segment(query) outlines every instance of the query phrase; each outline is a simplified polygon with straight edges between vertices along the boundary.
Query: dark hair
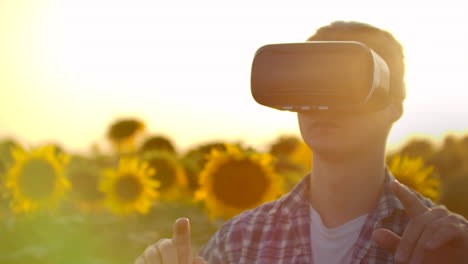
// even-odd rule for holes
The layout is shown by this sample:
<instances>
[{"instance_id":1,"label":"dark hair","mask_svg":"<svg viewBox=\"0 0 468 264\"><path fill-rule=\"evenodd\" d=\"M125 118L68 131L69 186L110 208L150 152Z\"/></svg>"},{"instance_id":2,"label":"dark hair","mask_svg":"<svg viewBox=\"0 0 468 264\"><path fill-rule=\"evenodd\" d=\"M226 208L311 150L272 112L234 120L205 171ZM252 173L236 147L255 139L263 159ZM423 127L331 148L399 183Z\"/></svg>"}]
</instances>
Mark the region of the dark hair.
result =
<instances>
[{"instance_id":1,"label":"dark hair","mask_svg":"<svg viewBox=\"0 0 468 264\"><path fill-rule=\"evenodd\" d=\"M307 41L357 41L365 44L382 57L386 62L389 68L390 74L390 90L391 98L394 99L403 101L406 96L406 88L404 79L405 69L403 46L398 42L391 33L368 24L354 21L335 21L329 25L319 28L316 33L307 39Z\"/></svg>"}]
</instances>

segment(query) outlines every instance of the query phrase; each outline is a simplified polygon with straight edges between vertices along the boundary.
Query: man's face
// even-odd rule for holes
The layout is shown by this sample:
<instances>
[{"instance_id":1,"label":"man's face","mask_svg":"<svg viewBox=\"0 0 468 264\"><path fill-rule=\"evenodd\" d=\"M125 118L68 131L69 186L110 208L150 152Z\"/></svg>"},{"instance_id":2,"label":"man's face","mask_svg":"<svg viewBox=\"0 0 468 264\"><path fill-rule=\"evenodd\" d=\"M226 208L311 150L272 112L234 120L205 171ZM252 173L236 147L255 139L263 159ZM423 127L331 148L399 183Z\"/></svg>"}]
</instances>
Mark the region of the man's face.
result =
<instances>
[{"instance_id":1,"label":"man's face","mask_svg":"<svg viewBox=\"0 0 468 264\"><path fill-rule=\"evenodd\" d=\"M360 152L378 149L384 149L388 133L392 125L400 116L401 112L395 113L395 105L392 104L377 112L355 114L349 113L311 112L299 112L298 117L299 125L302 137L307 145L311 148L315 155L319 155L327 159L334 159L349 158L349 155L359 155Z\"/></svg>"}]
</instances>

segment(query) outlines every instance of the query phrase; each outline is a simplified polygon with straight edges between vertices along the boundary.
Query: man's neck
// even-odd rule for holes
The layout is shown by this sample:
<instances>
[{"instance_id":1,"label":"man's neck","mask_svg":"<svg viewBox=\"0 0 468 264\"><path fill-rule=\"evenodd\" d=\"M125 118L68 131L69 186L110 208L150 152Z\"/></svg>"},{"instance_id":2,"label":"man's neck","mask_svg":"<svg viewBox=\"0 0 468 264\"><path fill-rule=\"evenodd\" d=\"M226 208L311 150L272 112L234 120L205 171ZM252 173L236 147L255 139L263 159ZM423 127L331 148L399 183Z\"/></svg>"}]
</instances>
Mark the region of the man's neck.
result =
<instances>
[{"instance_id":1,"label":"man's neck","mask_svg":"<svg viewBox=\"0 0 468 264\"><path fill-rule=\"evenodd\" d=\"M340 161L332 161L322 160L319 155L315 155L311 173L310 184L310 201L312 206L320 215L324 224L330 228L339 226L355 218L370 212L376 205L382 191L385 177L385 165L383 153L370 153L367 155L359 155Z\"/></svg>"}]
</instances>

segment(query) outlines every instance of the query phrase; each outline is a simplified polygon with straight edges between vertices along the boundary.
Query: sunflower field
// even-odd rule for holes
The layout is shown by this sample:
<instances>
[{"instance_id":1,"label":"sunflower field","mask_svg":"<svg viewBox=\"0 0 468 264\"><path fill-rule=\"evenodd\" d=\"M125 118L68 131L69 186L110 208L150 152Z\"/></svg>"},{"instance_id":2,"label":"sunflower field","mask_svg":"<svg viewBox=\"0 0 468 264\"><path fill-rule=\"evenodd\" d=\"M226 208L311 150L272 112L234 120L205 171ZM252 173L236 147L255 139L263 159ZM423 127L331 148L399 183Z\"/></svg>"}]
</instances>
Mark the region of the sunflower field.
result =
<instances>
[{"instance_id":1,"label":"sunflower field","mask_svg":"<svg viewBox=\"0 0 468 264\"><path fill-rule=\"evenodd\" d=\"M34 264L39 263L131 263L149 245L164 237L172 237L172 223L179 217L190 217L194 254L226 220L241 212L277 198L289 191L310 169L313 154L299 137L291 135L282 135L270 144L266 151L259 151L245 143L216 141L199 144L181 153L171 139L160 134L145 135L146 125L137 119L117 119L109 126L107 137L113 148L112 152L106 153L96 150L88 154L78 154L66 151L64 147L54 144L47 144L26 147L11 139L1 139L0 145L0 263ZM468 176L468 135L461 138L449 136L439 145L426 140L413 140L394 153L389 153L387 163L394 175L402 182L444 206L468 218L468 205L464 202L467 198Z\"/></svg>"}]
</instances>

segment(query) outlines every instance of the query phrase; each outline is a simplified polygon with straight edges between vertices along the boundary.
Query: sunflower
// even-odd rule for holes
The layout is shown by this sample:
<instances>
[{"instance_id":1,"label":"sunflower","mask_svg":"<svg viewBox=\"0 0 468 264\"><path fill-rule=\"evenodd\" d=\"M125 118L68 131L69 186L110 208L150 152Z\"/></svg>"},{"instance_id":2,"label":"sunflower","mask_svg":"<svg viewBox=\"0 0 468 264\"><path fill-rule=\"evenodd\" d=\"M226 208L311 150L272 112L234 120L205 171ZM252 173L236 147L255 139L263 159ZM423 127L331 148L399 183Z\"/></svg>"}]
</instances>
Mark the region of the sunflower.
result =
<instances>
[{"instance_id":1,"label":"sunflower","mask_svg":"<svg viewBox=\"0 0 468 264\"><path fill-rule=\"evenodd\" d=\"M119 119L112 123L108 131L107 136L112 143L114 147L118 154L134 153L135 149L136 141L138 136L142 134L145 130L145 123L139 120L131 118L126 119Z\"/></svg>"},{"instance_id":2,"label":"sunflower","mask_svg":"<svg viewBox=\"0 0 468 264\"><path fill-rule=\"evenodd\" d=\"M188 180L188 186L190 191L194 192L199 189L199 176L207 161L206 156L214 149L221 151L225 151L226 147L224 143L220 141L214 141L212 142L204 143L198 146L192 148L187 151L183 156L181 160L182 166L184 167Z\"/></svg>"},{"instance_id":3,"label":"sunflower","mask_svg":"<svg viewBox=\"0 0 468 264\"><path fill-rule=\"evenodd\" d=\"M105 197L105 193L99 190L99 181L101 177L100 171L97 165L93 162L85 159L73 158L70 163L67 170L67 175L72 184L71 197L73 198L73 202L77 204L80 209L85 212L95 212L101 210L104 203Z\"/></svg>"},{"instance_id":4,"label":"sunflower","mask_svg":"<svg viewBox=\"0 0 468 264\"><path fill-rule=\"evenodd\" d=\"M4 184L4 176L7 170L6 167L5 162L0 159L0 197L3 192Z\"/></svg>"},{"instance_id":5,"label":"sunflower","mask_svg":"<svg viewBox=\"0 0 468 264\"><path fill-rule=\"evenodd\" d=\"M295 151L297 147L300 143L301 141L297 136L291 135L283 135L276 139L276 141L271 144L269 152L270 153L276 157L283 156L288 156Z\"/></svg>"},{"instance_id":6,"label":"sunflower","mask_svg":"<svg viewBox=\"0 0 468 264\"><path fill-rule=\"evenodd\" d=\"M12 198L11 205L14 212L29 212L44 208L52 209L57 207L60 201L70 188L70 182L64 177L64 166L68 163L69 157L62 153L58 154L52 145L47 145L28 152L20 148L12 148L12 155L15 161L11 168L6 173L5 185Z\"/></svg>"},{"instance_id":7,"label":"sunflower","mask_svg":"<svg viewBox=\"0 0 468 264\"><path fill-rule=\"evenodd\" d=\"M312 158L312 152L311 150L306 143L302 142L299 142L294 150L290 155L290 160L295 163L300 165L306 172L311 170Z\"/></svg>"},{"instance_id":8,"label":"sunflower","mask_svg":"<svg viewBox=\"0 0 468 264\"><path fill-rule=\"evenodd\" d=\"M5 216L9 210L8 209L8 201L6 195L6 191L4 186L5 184L5 180L6 166L2 160L0 158L0 220L2 220Z\"/></svg>"},{"instance_id":9,"label":"sunflower","mask_svg":"<svg viewBox=\"0 0 468 264\"><path fill-rule=\"evenodd\" d=\"M143 159L147 162L148 166L156 171L151 177L161 183L158 190L159 190L162 199L169 201L173 201L181 198L183 194L187 189L188 182L186 174L184 169L176 157L172 154L168 152L164 151L158 152L155 151L151 152L147 152Z\"/></svg>"},{"instance_id":10,"label":"sunflower","mask_svg":"<svg viewBox=\"0 0 468 264\"><path fill-rule=\"evenodd\" d=\"M426 160L432 156L436 151L434 144L430 140L426 139L413 139L409 141L401 148L400 153L406 155L411 158L415 158L420 157Z\"/></svg>"},{"instance_id":11,"label":"sunflower","mask_svg":"<svg viewBox=\"0 0 468 264\"><path fill-rule=\"evenodd\" d=\"M137 211L142 214L148 213L153 201L158 198L158 193L155 189L160 185L159 182L151 178L154 173L154 169L150 168L146 162L141 163L137 158L123 158L119 160L118 170L108 169L103 172L104 176L100 183L100 190L106 193L106 203L112 211L118 214L128 214L134 211Z\"/></svg>"},{"instance_id":12,"label":"sunflower","mask_svg":"<svg viewBox=\"0 0 468 264\"><path fill-rule=\"evenodd\" d=\"M177 153L176 149L174 145L170 139L161 135L153 135L155 136L148 137L144 142L140 148L140 152L143 153L155 151L166 151L172 154L176 155Z\"/></svg>"},{"instance_id":13,"label":"sunflower","mask_svg":"<svg viewBox=\"0 0 468 264\"><path fill-rule=\"evenodd\" d=\"M0 141L0 159L3 160L4 164L7 165L12 165L10 164L14 162L14 159L12 155L12 151L10 151L14 148L21 148L20 144L18 143L13 139L4 139Z\"/></svg>"},{"instance_id":14,"label":"sunflower","mask_svg":"<svg viewBox=\"0 0 468 264\"><path fill-rule=\"evenodd\" d=\"M425 166L422 158L416 158L412 159L407 156L402 156L398 155L392 158L389 168L390 170L397 180L418 192L424 196L436 201L439 199L440 193L440 183L439 179L433 174L434 166Z\"/></svg>"},{"instance_id":15,"label":"sunflower","mask_svg":"<svg viewBox=\"0 0 468 264\"><path fill-rule=\"evenodd\" d=\"M277 198L282 192L283 179L275 173L272 164L273 157L269 154L263 154L243 151L238 147L231 145L226 145L226 151L221 151L213 149L208 156L208 160L205 167L200 174L200 188L196 193L196 200L201 200L205 201L205 206L210 212L210 217L213 218L218 216L229 218L241 212Z\"/></svg>"}]
</instances>

